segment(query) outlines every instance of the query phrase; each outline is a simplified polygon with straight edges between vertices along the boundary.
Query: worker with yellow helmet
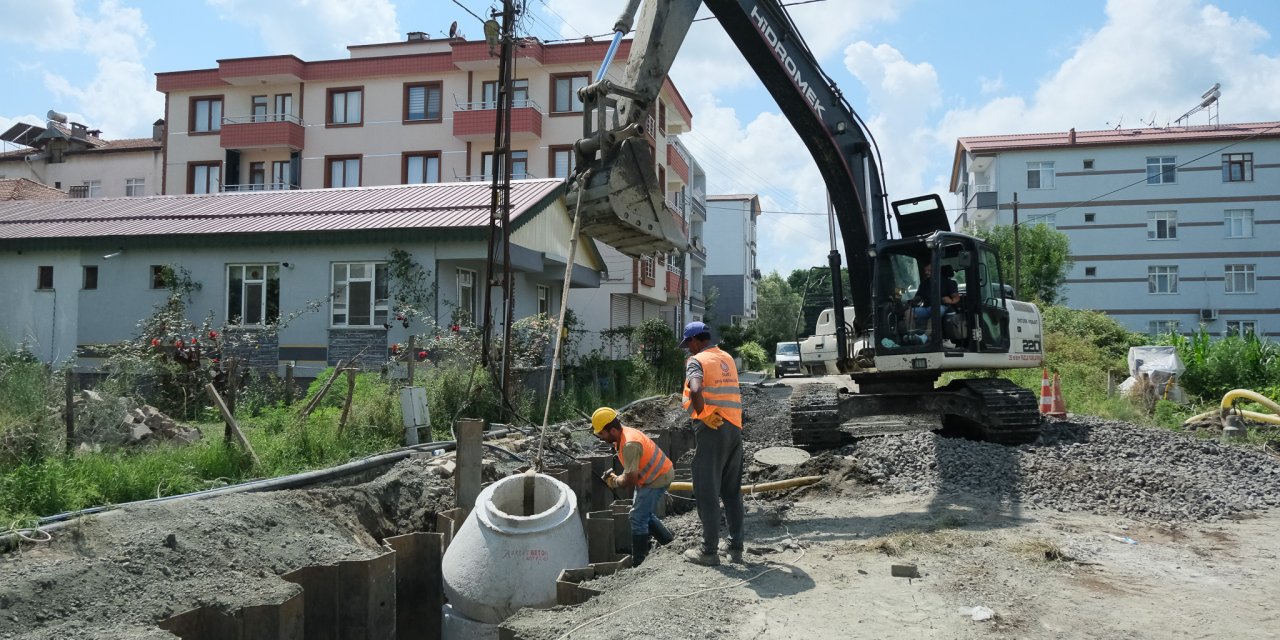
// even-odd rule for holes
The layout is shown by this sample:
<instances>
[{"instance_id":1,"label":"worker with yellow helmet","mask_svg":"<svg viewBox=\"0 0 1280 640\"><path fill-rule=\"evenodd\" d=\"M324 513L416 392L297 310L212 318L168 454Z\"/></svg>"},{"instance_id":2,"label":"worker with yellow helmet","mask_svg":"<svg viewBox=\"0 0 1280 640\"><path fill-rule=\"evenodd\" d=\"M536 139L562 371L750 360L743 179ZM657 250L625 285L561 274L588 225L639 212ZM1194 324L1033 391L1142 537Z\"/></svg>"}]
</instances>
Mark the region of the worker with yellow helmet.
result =
<instances>
[{"instance_id":1,"label":"worker with yellow helmet","mask_svg":"<svg viewBox=\"0 0 1280 640\"><path fill-rule=\"evenodd\" d=\"M603 406L594 412L591 419L593 433L599 439L612 445L623 467L623 473L617 476L611 471L604 479L611 488L634 487L634 495L630 514L633 564L640 565L648 555L652 539L656 538L659 545L664 545L674 540L674 535L654 513L657 504L674 478L674 468L669 458L649 437L639 430L621 424L616 410Z\"/></svg>"}]
</instances>

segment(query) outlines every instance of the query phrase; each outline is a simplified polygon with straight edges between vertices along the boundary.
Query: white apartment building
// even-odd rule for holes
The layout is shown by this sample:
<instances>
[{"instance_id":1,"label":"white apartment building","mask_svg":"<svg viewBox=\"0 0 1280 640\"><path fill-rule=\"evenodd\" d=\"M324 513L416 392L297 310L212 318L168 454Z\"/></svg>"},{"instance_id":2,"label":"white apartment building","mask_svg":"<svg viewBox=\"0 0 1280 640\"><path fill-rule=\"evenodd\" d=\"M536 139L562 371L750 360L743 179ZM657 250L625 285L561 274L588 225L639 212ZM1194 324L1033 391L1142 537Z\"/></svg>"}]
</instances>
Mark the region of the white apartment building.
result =
<instances>
[{"instance_id":1,"label":"white apartment building","mask_svg":"<svg viewBox=\"0 0 1280 640\"><path fill-rule=\"evenodd\" d=\"M0 135L3 150L0 154L0 179L27 179L68 193L73 197L83 198L148 196L159 194L162 165L162 141L164 121L157 121L153 126L153 138L107 140L100 137L101 131L91 129L80 123L68 122L65 116L50 111L50 119L44 128L19 122Z\"/></svg>"},{"instance_id":2,"label":"white apartment building","mask_svg":"<svg viewBox=\"0 0 1280 640\"><path fill-rule=\"evenodd\" d=\"M706 270L703 279L704 290L716 289L716 297L713 307L708 310L716 324L746 324L757 317L757 286L761 276L757 263L757 221L761 213L759 198L756 194L712 195L706 197L706 218L705 227L707 243Z\"/></svg>"},{"instance_id":3,"label":"white apartment building","mask_svg":"<svg viewBox=\"0 0 1280 640\"><path fill-rule=\"evenodd\" d=\"M1249 332L1280 337L1280 122L1257 123L968 137L958 139L950 187L959 208L958 225L1012 224L1013 200L1017 197L1020 223L1051 224L1069 236L1074 263L1066 283L1066 301L1071 307L1102 310L1135 331L1158 333L1170 330L1188 333L1203 325L1213 333Z\"/></svg>"},{"instance_id":4,"label":"white apartment building","mask_svg":"<svg viewBox=\"0 0 1280 640\"><path fill-rule=\"evenodd\" d=\"M491 172L499 64L485 42L429 38L414 32L404 42L351 46L349 59L305 61L290 55L218 60L217 68L157 73L157 89L165 94L169 126L164 164L164 194L229 191L341 187L488 180ZM529 38L518 48L512 117L514 178L566 178L575 166L572 144L582 137L582 105L575 92L589 81L606 53L607 43L584 42L545 44ZM636 324L650 317L667 317L674 325L684 319L690 292L702 289L688 284L683 257L654 256L639 262L601 245L609 274L601 291L574 292L569 303L591 331ZM646 131L671 213L688 232L691 157L669 142L690 128L693 116L674 85L667 81ZM632 42L624 41L607 76L620 80ZM550 293L546 306L556 313L559 291Z\"/></svg>"}]
</instances>

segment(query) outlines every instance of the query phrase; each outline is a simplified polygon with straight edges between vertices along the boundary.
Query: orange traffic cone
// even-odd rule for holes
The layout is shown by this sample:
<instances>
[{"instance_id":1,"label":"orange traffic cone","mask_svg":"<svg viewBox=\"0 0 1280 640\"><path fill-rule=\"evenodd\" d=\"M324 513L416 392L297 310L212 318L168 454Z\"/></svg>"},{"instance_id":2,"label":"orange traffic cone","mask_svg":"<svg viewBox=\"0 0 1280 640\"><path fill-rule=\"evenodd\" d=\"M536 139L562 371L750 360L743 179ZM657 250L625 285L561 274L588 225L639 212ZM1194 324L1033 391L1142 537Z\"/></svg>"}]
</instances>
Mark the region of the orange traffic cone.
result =
<instances>
[{"instance_id":1,"label":"orange traffic cone","mask_svg":"<svg viewBox=\"0 0 1280 640\"><path fill-rule=\"evenodd\" d=\"M1046 415L1053 411L1053 393L1050 384L1047 368L1042 369L1042 381L1039 406L1040 413Z\"/></svg>"},{"instance_id":2,"label":"orange traffic cone","mask_svg":"<svg viewBox=\"0 0 1280 640\"><path fill-rule=\"evenodd\" d=\"M1067 414L1061 388L1059 375L1055 372L1054 377L1052 395L1053 393L1051 411L1047 415L1057 418L1065 418Z\"/></svg>"}]
</instances>

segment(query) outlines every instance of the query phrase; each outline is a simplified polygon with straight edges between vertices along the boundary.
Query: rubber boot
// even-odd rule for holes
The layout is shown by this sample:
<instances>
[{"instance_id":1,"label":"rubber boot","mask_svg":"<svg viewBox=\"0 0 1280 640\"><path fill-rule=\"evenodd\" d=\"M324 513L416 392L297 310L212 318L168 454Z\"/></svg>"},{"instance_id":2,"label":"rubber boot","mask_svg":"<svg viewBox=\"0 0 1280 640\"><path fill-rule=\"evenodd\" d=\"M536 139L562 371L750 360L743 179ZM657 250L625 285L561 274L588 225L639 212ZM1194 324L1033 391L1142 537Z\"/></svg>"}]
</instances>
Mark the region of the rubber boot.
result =
<instances>
[{"instance_id":1,"label":"rubber boot","mask_svg":"<svg viewBox=\"0 0 1280 640\"><path fill-rule=\"evenodd\" d=\"M675 540L675 535L660 521L656 519L651 519L649 525L649 532L659 546L662 546L670 543Z\"/></svg>"},{"instance_id":2,"label":"rubber boot","mask_svg":"<svg viewBox=\"0 0 1280 640\"><path fill-rule=\"evenodd\" d=\"M632 554L633 567L638 566L646 559L650 549L651 543L651 535L647 533L645 534L632 534Z\"/></svg>"}]
</instances>

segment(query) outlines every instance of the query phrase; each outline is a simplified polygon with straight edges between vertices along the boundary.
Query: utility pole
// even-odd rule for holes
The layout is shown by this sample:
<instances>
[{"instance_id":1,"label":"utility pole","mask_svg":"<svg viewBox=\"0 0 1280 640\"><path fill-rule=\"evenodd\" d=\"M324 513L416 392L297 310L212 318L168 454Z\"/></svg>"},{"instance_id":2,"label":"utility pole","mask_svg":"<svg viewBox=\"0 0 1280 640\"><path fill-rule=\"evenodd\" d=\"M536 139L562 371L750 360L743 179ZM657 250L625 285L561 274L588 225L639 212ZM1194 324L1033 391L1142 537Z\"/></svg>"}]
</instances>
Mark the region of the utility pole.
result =
<instances>
[{"instance_id":1,"label":"utility pole","mask_svg":"<svg viewBox=\"0 0 1280 640\"><path fill-rule=\"evenodd\" d=\"M500 40L499 69L495 107L495 134L491 165L491 190L490 233L487 258L481 361L483 366L490 366L494 314L492 293L496 285L501 287L503 304L502 311L504 330L498 377L503 401L501 412L505 418L508 393L508 374L510 367L510 338L513 313L513 296L510 253L510 184L512 177L511 154L511 113L513 96L515 7L514 0L504 0L502 11L492 13L491 18L502 17L498 36ZM495 273L501 249L502 274L500 283Z\"/></svg>"},{"instance_id":2,"label":"utility pole","mask_svg":"<svg viewBox=\"0 0 1280 640\"><path fill-rule=\"evenodd\" d=\"M1014 191L1013 206L1013 234L1014 256L1014 282L1015 296L1020 294L1021 285L1020 276L1020 256L1019 227L1018 193Z\"/></svg>"}]
</instances>

